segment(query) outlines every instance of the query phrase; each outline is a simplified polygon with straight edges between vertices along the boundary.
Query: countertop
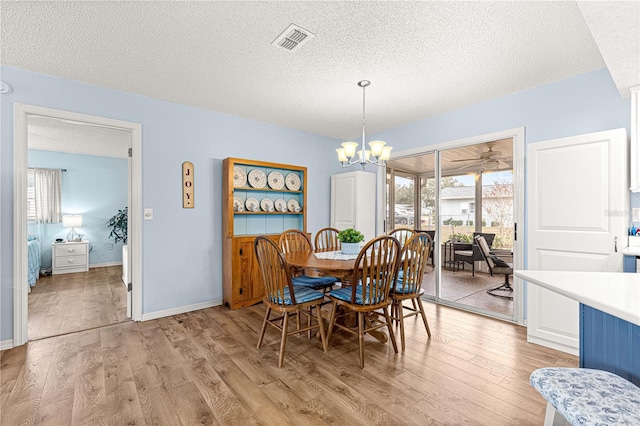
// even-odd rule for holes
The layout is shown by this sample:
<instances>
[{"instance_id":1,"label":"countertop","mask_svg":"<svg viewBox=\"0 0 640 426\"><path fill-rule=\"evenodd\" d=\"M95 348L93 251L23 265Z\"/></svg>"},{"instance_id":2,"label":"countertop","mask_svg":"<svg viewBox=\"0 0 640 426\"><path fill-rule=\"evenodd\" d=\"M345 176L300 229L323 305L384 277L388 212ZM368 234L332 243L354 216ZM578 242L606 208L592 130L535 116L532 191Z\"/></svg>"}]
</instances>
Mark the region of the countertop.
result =
<instances>
[{"instance_id":1,"label":"countertop","mask_svg":"<svg viewBox=\"0 0 640 426\"><path fill-rule=\"evenodd\" d=\"M638 246L631 246L624 248L622 251L623 254L629 256L640 256L640 247Z\"/></svg>"},{"instance_id":2,"label":"countertop","mask_svg":"<svg viewBox=\"0 0 640 426\"><path fill-rule=\"evenodd\" d=\"M514 275L532 283L570 298L604 312L640 326L640 274L613 272L554 271L515 270Z\"/></svg>"}]
</instances>

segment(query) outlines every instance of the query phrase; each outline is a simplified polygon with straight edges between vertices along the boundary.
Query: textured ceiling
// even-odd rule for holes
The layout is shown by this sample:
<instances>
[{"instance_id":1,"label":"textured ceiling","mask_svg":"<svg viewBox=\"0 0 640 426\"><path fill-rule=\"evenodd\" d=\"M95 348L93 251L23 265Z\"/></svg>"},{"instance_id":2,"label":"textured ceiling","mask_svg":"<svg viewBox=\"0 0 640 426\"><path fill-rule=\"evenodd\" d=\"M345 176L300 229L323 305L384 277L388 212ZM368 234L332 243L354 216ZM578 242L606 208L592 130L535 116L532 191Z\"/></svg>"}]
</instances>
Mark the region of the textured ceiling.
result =
<instances>
[{"instance_id":1,"label":"textured ceiling","mask_svg":"<svg viewBox=\"0 0 640 426\"><path fill-rule=\"evenodd\" d=\"M128 149L131 145L131 133L127 131L106 127L53 118L34 115L30 115L27 120L28 142L28 148L32 149L65 152L70 153L109 157L128 158Z\"/></svg>"},{"instance_id":2,"label":"textured ceiling","mask_svg":"<svg viewBox=\"0 0 640 426\"><path fill-rule=\"evenodd\" d=\"M3 64L88 83L285 126L340 139L357 137L361 132L362 92L356 83L363 78L373 81L367 92L367 133L372 133L487 100L602 68L605 64L576 2L285 2L65 2L1 2L1 60ZM316 36L294 54L271 46L271 42L293 22Z\"/></svg>"}]
</instances>

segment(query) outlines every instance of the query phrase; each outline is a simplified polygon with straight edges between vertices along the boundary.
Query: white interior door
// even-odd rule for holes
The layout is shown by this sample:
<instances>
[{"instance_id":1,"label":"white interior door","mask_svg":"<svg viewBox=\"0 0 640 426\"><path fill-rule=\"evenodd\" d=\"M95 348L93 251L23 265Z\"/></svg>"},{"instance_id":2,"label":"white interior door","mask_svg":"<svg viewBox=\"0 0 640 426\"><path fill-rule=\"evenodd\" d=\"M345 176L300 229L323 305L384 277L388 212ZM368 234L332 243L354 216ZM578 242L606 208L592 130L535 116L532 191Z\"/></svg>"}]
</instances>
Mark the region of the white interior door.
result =
<instances>
[{"instance_id":1,"label":"white interior door","mask_svg":"<svg viewBox=\"0 0 640 426\"><path fill-rule=\"evenodd\" d=\"M623 259L621 251L626 245L626 229L628 225L628 142L625 128L529 144L527 158L527 178L528 213L527 242L528 270L616 271L622 271ZM528 283L527 288L527 311L528 341L572 353L577 355L579 346L578 338L579 328L578 302Z\"/></svg>"}]
</instances>

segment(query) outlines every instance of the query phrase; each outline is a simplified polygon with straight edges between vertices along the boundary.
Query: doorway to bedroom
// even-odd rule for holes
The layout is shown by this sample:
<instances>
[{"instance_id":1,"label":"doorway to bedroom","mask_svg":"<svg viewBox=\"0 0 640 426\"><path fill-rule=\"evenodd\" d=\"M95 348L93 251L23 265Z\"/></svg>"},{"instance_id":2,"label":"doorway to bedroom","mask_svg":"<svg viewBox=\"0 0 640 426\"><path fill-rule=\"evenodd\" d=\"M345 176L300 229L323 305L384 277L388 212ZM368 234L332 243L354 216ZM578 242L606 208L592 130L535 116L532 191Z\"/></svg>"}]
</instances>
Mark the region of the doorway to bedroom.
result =
<instances>
[{"instance_id":1,"label":"doorway to bedroom","mask_svg":"<svg viewBox=\"0 0 640 426\"><path fill-rule=\"evenodd\" d=\"M24 203L17 201L14 221L16 236L16 279L26 285L14 288L14 346L38 339L100 327L139 318L141 314L140 295L140 269L132 260L140 261L140 223L133 215L140 211L140 165L139 156L141 141L139 124L26 105L16 105L15 194L24 198ZM20 241L35 240L39 246L38 261L33 262L31 241L23 248ZM122 217L116 230L109 225L110 218ZM37 262L37 273L32 272Z\"/></svg>"},{"instance_id":2,"label":"doorway to bedroom","mask_svg":"<svg viewBox=\"0 0 640 426\"><path fill-rule=\"evenodd\" d=\"M129 190L128 153L131 143L130 131L98 126L92 124L30 114L27 119L28 170L27 175L27 228L29 244L40 244L40 254L38 259L29 251L28 339L33 340L119 323L127 320L127 279L123 277L123 246L127 239L126 227L117 227L112 235L108 223L110 218L127 211Z\"/></svg>"}]
</instances>

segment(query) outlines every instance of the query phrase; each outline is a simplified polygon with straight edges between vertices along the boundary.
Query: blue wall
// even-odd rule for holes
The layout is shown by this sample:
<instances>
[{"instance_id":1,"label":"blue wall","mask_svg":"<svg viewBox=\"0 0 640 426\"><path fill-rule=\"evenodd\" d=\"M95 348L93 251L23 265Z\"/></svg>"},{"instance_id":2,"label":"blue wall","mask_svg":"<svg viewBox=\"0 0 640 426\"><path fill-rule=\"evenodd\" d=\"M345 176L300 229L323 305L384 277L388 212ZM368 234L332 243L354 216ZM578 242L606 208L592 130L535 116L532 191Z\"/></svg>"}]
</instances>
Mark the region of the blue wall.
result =
<instances>
[{"instance_id":1,"label":"blue wall","mask_svg":"<svg viewBox=\"0 0 640 426\"><path fill-rule=\"evenodd\" d=\"M335 159L336 140L274 125L71 81L5 66L0 68L2 79L13 87L13 93L1 97L0 202L2 213L0 220L0 340L10 339L13 332L13 103L30 104L133 122L142 123L142 187L143 207L154 208L154 221L143 221L142 236L143 314L196 304L222 300L221 207L222 158L234 157L305 166L308 170L308 201L307 230L312 233L328 225L330 220L330 175L343 171ZM182 209L181 166L184 161L192 161L195 168L195 209Z\"/></svg>"},{"instance_id":2,"label":"blue wall","mask_svg":"<svg viewBox=\"0 0 640 426\"><path fill-rule=\"evenodd\" d=\"M1 98L2 108L0 159L1 172L0 203L2 214L0 229L0 272L2 279L0 297L0 341L12 336L12 317L13 103L18 102L143 123L143 205L154 208L155 220L143 222L143 312L147 313L187 305L221 299L221 159L229 156L308 166L308 230L313 232L329 223L330 175L343 171L335 160L336 140L263 123L70 81L2 66L2 79L13 86L15 92ZM526 126L526 143L622 127L630 128L630 100L621 98L607 70L603 69L566 80L503 97L378 133L375 137L386 141L398 151L521 126ZM196 209L181 209L181 163L188 160L195 164Z\"/></svg>"},{"instance_id":3,"label":"blue wall","mask_svg":"<svg viewBox=\"0 0 640 426\"><path fill-rule=\"evenodd\" d=\"M119 210L127 206L128 180L128 160L124 159L37 150L28 150L28 166L33 167L67 169L62 175L62 214L81 214L83 218L83 227L75 229L77 233L84 234L84 239L90 241L91 251L89 257L90 266L108 263L115 264L122 262L122 243L114 244L112 239L107 238L110 231L106 226L106 221ZM51 243L57 238L65 238L69 231L68 227L63 229L61 222L55 224L40 224L43 268L51 266Z\"/></svg>"}]
</instances>

